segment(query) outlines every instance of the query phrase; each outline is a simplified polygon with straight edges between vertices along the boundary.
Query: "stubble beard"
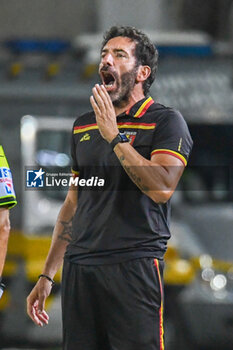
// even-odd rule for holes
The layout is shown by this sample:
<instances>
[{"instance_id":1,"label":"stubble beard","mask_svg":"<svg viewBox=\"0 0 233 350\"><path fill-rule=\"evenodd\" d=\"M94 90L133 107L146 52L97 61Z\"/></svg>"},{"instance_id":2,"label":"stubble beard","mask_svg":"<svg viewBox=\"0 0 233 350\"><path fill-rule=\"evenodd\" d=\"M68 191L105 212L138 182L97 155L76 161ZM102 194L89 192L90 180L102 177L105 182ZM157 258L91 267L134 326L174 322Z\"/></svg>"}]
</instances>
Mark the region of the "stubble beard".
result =
<instances>
[{"instance_id":1,"label":"stubble beard","mask_svg":"<svg viewBox=\"0 0 233 350\"><path fill-rule=\"evenodd\" d=\"M121 79L120 83L118 78L117 81L117 91L111 92L109 94L112 101L114 107L122 108L123 107L128 104L130 97L132 91L136 83L136 81L137 67L135 67L130 71L125 73L121 75Z\"/></svg>"}]
</instances>

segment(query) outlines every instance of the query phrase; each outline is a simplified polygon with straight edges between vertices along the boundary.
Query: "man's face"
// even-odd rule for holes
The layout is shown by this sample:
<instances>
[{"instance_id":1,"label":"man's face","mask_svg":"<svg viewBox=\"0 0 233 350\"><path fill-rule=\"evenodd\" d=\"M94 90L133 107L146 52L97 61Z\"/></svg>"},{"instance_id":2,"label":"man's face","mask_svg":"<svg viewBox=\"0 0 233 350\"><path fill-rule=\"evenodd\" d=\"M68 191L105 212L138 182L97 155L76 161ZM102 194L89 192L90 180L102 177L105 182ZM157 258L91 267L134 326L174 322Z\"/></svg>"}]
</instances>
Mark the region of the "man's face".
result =
<instances>
[{"instance_id":1,"label":"man's face","mask_svg":"<svg viewBox=\"0 0 233 350\"><path fill-rule=\"evenodd\" d=\"M135 42L126 37L116 37L109 40L103 48L101 54L101 61L99 67L99 72L102 82L110 96L111 99L114 105L119 107L128 102L131 93L135 85L136 80L137 70L136 59L134 55L135 47Z\"/></svg>"}]
</instances>

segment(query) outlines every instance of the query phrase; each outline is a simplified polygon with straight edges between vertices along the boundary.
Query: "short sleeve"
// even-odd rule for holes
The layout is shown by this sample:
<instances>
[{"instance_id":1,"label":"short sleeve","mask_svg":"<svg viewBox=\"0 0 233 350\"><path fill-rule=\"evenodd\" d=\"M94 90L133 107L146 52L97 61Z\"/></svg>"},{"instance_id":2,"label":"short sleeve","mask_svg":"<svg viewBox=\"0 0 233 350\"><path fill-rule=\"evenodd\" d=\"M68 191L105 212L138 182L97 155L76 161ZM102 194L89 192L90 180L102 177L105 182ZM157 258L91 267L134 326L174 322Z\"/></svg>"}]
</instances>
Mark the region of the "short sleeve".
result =
<instances>
[{"instance_id":1,"label":"short sleeve","mask_svg":"<svg viewBox=\"0 0 233 350\"><path fill-rule=\"evenodd\" d=\"M4 153L3 148L4 147L0 146L0 207L6 206L6 207L10 208L14 207L17 203L16 197L14 189L12 176L11 171L9 167L8 162Z\"/></svg>"},{"instance_id":2,"label":"short sleeve","mask_svg":"<svg viewBox=\"0 0 233 350\"><path fill-rule=\"evenodd\" d=\"M71 141L71 171L74 175L78 176L79 174L79 170L76 154L76 147L74 131L74 126L72 130Z\"/></svg>"},{"instance_id":3,"label":"short sleeve","mask_svg":"<svg viewBox=\"0 0 233 350\"><path fill-rule=\"evenodd\" d=\"M186 167L193 144L193 142L187 125L183 117L179 111L168 109L161 117L156 126L154 134L152 146L151 157L156 154L169 154L174 156L180 159Z\"/></svg>"}]
</instances>

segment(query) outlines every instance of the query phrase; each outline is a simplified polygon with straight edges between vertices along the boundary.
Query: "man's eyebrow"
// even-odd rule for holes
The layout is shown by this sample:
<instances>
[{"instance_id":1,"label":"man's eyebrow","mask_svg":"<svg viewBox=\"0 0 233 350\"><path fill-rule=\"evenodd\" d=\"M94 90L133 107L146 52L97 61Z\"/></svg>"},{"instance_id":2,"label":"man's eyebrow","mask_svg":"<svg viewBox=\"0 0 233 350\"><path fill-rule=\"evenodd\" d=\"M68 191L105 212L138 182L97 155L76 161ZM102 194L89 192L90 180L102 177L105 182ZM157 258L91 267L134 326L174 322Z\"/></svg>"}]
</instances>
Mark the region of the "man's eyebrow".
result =
<instances>
[{"instance_id":1,"label":"man's eyebrow","mask_svg":"<svg viewBox=\"0 0 233 350\"><path fill-rule=\"evenodd\" d=\"M115 48L117 49L113 49L113 52L116 53L120 52L126 54L128 57L128 53L123 49L119 49ZM102 49L101 53L105 53L109 51L109 49L105 48L106 49Z\"/></svg>"},{"instance_id":2,"label":"man's eyebrow","mask_svg":"<svg viewBox=\"0 0 233 350\"><path fill-rule=\"evenodd\" d=\"M128 55L127 51L126 51L123 49L114 49L114 52L120 52L125 54Z\"/></svg>"}]
</instances>

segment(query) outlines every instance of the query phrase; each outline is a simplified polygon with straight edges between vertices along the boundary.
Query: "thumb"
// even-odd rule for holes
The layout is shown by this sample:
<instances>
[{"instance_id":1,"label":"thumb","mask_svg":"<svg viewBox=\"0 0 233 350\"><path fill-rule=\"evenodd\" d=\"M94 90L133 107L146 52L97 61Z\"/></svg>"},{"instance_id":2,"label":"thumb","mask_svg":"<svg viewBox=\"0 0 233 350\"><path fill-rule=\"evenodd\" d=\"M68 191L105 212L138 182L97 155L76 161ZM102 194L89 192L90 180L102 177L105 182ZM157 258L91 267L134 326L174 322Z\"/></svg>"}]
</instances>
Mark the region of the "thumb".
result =
<instances>
[{"instance_id":1,"label":"thumb","mask_svg":"<svg viewBox=\"0 0 233 350\"><path fill-rule=\"evenodd\" d=\"M44 296L40 296L38 302L38 313L42 313L43 310L44 312L45 300L45 296L43 295Z\"/></svg>"}]
</instances>

